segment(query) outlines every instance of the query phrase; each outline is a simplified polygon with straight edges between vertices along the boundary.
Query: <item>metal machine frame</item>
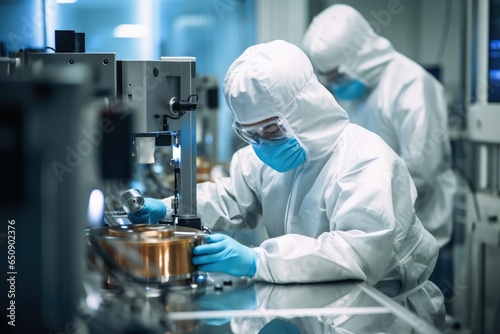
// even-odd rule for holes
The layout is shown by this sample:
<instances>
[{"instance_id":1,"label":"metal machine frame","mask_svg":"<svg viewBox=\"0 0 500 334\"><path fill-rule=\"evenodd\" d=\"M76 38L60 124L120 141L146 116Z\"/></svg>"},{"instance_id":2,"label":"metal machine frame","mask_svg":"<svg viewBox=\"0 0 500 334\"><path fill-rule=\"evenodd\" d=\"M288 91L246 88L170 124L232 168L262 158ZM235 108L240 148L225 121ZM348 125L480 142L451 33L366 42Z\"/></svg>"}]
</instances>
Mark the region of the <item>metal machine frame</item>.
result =
<instances>
[{"instance_id":1,"label":"metal machine frame","mask_svg":"<svg viewBox=\"0 0 500 334\"><path fill-rule=\"evenodd\" d=\"M455 291L457 310L455 316L464 320L466 326L476 333L494 333L498 328L498 313L500 309L498 298L500 291L495 281L500 272L500 264L498 260L500 253L500 184L500 135L497 128L500 123L500 103L493 102L492 96L495 91L490 72L493 65L490 58L491 52L491 25L490 8L494 5L492 0L469 0L467 4L467 44L466 49L471 51L467 54L466 83L467 133L472 149L469 159L472 182L475 186L467 198L467 216L465 226L465 246L464 253L465 261L456 260L458 283Z\"/></svg>"},{"instance_id":2,"label":"metal machine frame","mask_svg":"<svg viewBox=\"0 0 500 334\"><path fill-rule=\"evenodd\" d=\"M174 215L178 217L180 225L201 229L201 224L197 218L196 195L196 103L190 101L191 97L196 94L196 59L192 57L163 57L158 61L117 61L118 96L131 107L135 116L133 134L136 138L146 136L156 137L156 146L170 145L175 149L180 149L180 156L173 157L171 162L176 178L176 183L174 197Z\"/></svg>"}]
</instances>

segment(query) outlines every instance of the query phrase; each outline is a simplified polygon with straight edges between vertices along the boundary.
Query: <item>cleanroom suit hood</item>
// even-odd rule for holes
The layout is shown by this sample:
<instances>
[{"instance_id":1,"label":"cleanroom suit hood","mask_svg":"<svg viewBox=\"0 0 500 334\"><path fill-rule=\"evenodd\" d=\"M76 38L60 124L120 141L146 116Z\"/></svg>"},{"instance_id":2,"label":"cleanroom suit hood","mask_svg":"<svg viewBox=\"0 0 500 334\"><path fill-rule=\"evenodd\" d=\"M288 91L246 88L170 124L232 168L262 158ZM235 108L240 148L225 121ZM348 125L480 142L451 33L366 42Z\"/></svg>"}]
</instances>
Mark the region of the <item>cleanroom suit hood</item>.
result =
<instances>
[{"instance_id":1,"label":"cleanroom suit hood","mask_svg":"<svg viewBox=\"0 0 500 334\"><path fill-rule=\"evenodd\" d=\"M285 118L295 136L308 152L306 161L298 167L281 174L259 160L250 144L233 154L230 167L230 176L199 184L197 188L198 214L204 224L213 230L229 232L244 229L264 229L262 239L252 242L258 255L254 279L277 283L316 282L358 279L373 285L383 284L388 294L431 322L439 325L444 316L443 297L438 288L428 280L435 264L438 248L436 241L423 227L413 209L416 192L405 164L378 136L356 125L350 124L346 113L337 103L331 93L319 83L308 58L297 46L280 40L249 47L229 68L224 81L224 96L237 121L243 124L250 124L279 114Z\"/></svg>"},{"instance_id":2,"label":"cleanroom suit hood","mask_svg":"<svg viewBox=\"0 0 500 334\"><path fill-rule=\"evenodd\" d=\"M329 72L341 65L357 78L370 87L377 85L387 64L393 59L395 52L391 43L385 38L378 35L360 13L350 6L338 4L329 7L314 18L304 36L303 43L303 48L317 71L321 73Z\"/></svg>"},{"instance_id":3,"label":"cleanroom suit hood","mask_svg":"<svg viewBox=\"0 0 500 334\"><path fill-rule=\"evenodd\" d=\"M336 4L327 8L313 19L304 36L302 48L309 57L316 71L322 73L331 71L340 65L349 75L363 83L370 89L362 98L353 101L339 100L340 105L348 112L350 122L364 127L380 136L406 163L417 189L418 196L415 206L418 215L424 225L437 240L441 248L449 242L452 232L452 216L453 198L456 191L456 180L451 168L451 148L448 135L447 108L443 86L431 75L416 63L395 50L390 42L376 33L360 13L348 5Z\"/></svg>"},{"instance_id":4,"label":"cleanroom suit hood","mask_svg":"<svg viewBox=\"0 0 500 334\"><path fill-rule=\"evenodd\" d=\"M308 160L314 160L332 151L335 141L348 123L347 113L338 105L334 98L318 81L313 71L312 66L299 48L289 48L287 43L283 41L276 41L268 45L269 54L283 53L282 49L286 47L287 57L286 61L280 61L267 57L257 48L250 48L231 65L224 80L224 93L227 103L234 114L234 118L240 123L245 124L258 122L276 115L282 115L286 120L299 141L309 153ZM283 88L283 81L290 84ZM290 68L296 69L290 72Z\"/></svg>"}]
</instances>

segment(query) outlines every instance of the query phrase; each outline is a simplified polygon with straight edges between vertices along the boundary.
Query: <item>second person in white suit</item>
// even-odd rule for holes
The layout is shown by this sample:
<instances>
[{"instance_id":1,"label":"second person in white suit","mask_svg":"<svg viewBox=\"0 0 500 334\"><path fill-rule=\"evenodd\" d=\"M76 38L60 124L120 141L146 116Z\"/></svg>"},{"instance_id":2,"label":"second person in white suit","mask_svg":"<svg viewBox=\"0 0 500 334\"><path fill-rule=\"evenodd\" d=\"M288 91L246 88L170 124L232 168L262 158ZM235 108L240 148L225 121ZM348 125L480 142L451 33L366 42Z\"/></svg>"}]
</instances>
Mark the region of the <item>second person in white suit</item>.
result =
<instances>
[{"instance_id":1,"label":"second person in white suit","mask_svg":"<svg viewBox=\"0 0 500 334\"><path fill-rule=\"evenodd\" d=\"M451 151L448 133L447 108L443 86L430 74L418 64L396 51L390 41L376 34L365 18L356 10L348 5L336 4L325 9L312 20L304 36L302 48L309 57L316 72L322 81L332 92L342 107L347 111L351 122L362 126L379 135L405 162L416 186L418 195L415 205L416 212L426 228L436 239L441 249L449 242L452 234L452 214L453 200L456 189L456 179L451 167Z\"/></svg>"}]
</instances>

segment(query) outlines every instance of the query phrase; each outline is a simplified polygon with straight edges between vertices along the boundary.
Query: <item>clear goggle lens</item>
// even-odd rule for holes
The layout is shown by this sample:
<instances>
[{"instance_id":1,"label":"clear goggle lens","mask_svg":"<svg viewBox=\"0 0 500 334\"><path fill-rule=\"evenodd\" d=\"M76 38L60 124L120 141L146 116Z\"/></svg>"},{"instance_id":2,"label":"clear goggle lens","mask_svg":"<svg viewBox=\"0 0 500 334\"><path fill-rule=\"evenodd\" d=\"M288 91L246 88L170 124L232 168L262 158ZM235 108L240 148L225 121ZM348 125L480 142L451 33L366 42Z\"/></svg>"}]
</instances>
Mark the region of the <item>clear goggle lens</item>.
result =
<instances>
[{"instance_id":1,"label":"clear goggle lens","mask_svg":"<svg viewBox=\"0 0 500 334\"><path fill-rule=\"evenodd\" d=\"M233 128L240 138L246 142L252 145L260 145L264 141L275 141L288 138L292 135L287 130L281 117L275 117L264 122L260 122L257 124L250 126L246 126L242 125L236 121L233 121Z\"/></svg>"}]
</instances>

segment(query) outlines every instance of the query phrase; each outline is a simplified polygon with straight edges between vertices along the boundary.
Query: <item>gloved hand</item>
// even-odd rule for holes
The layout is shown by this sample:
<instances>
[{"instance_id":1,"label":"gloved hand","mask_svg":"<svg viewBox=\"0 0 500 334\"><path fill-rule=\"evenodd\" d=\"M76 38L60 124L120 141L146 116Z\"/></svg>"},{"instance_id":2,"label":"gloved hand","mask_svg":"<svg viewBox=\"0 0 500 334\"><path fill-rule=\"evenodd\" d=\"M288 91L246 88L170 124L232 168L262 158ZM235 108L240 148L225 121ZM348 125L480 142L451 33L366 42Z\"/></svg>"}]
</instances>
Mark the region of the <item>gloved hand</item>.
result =
<instances>
[{"instance_id":1,"label":"gloved hand","mask_svg":"<svg viewBox=\"0 0 500 334\"><path fill-rule=\"evenodd\" d=\"M145 198L145 203L142 209L134 213L129 213L128 216L129 220L133 223L152 224L156 224L161 219L165 217L167 212L167 209L165 205L161 200L150 198Z\"/></svg>"},{"instance_id":2,"label":"gloved hand","mask_svg":"<svg viewBox=\"0 0 500 334\"><path fill-rule=\"evenodd\" d=\"M246 276L253 277L256 270L257 253L252 249L241 244L230 237L223 234L212 234L205 237L206 244L196 246L193 250L193 264L198 265L198 270L209 272L220 272L235 276Z\"/></svg>"}]
</instances>

